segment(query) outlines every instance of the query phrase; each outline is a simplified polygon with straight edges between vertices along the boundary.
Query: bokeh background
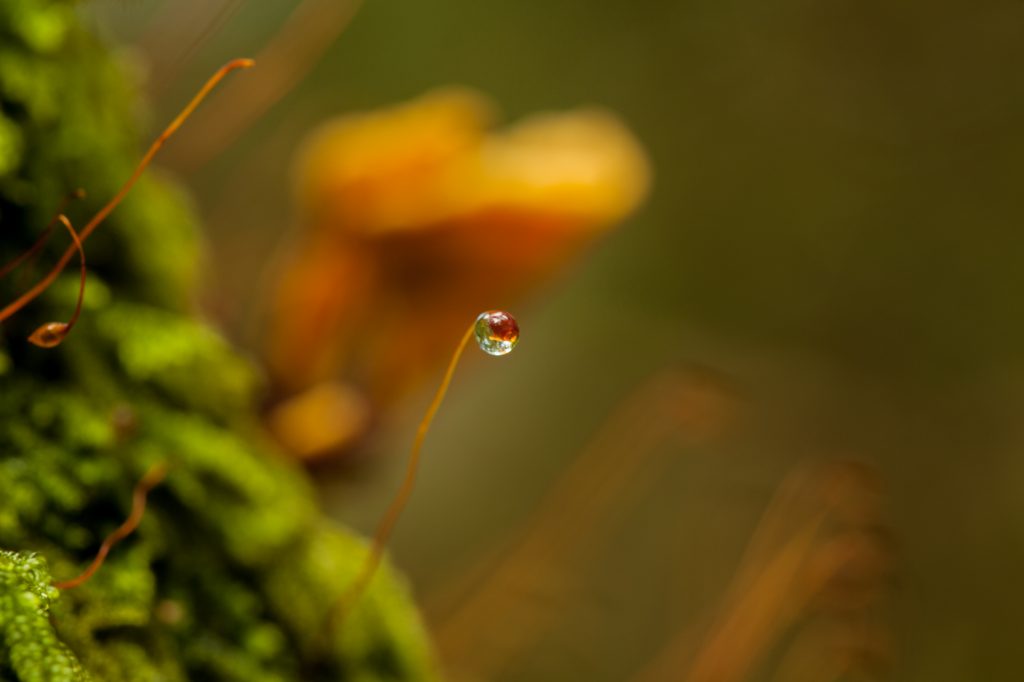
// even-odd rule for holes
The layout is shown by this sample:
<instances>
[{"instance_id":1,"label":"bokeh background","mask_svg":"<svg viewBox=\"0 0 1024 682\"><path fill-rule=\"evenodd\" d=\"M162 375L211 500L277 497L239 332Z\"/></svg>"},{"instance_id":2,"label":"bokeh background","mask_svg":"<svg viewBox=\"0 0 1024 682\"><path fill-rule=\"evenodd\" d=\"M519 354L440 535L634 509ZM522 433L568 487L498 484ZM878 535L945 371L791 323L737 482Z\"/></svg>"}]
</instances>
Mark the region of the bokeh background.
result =
<instances>
[{"instance_id":1,"label":"bokeh background","mask_svg":"<svg viewBox=\"0 0 1024 682\"><path fill-rule=\"evenodd\" d=\"M365 0L321 55L307 53L316 35L277 54L288 77L265 105L221 95L221 108L266 109L227 134L202 109L161 157L162 167L191 187L210 240L203 308L227 335L257 358L275 257L298 229L293 196L295 151L311 129L339 114L393 105L441 85L466 84L492 96L508 122L532 112L596 104L617 112L645 146L653 168L652 193L642 209L514 309L524 330L520 348L508 359L468 358L430 435L420 485L394 539L392 557L412 580L455 678L509 680L1018 680L1024 567L1024 448L1022 355L1024 91L1024 4L1011 0L979 2L562 0ZM80 9L124 49L152 103L140 116L154 130L226 58L258 55L284 28L300 1L94 0ZM434 388L427 382L383 416L355 466L317 469L324 507L339 520L369 531L397 485L414 428ZM773 579L776 557L815 564ZM742 670L700 668L715 657L751 660ZM832 569L817 565L837 547L853 559ZM804 597L800 589L822 575L829 588ZM277 78L263 61L246 79Z\"/></svg>"}]
</instances>

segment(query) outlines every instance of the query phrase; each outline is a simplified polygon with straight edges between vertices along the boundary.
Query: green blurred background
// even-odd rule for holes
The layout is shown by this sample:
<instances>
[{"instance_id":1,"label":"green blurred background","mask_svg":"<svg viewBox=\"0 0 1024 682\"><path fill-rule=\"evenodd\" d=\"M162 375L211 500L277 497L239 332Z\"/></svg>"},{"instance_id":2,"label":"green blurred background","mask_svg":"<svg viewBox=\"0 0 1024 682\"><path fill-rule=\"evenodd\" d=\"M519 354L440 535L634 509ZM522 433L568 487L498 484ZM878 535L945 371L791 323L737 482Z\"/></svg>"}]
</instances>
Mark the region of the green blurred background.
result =
<instances>
[{"instance_id":1,"label":"green blurred background","mask_svg":"<svg viewBox=\"0 0 1024 682\"><path fill-rule=\"evenodd\" d=\"M869 463L884 481L885 515L895 546L895 576L883 609L892 651L877 678L931 681L1021 680L1019 621L1024 609L1024 466L1021 462L1024 317L1018 304L1023 290L1024 2L966 2L627 0L367 0L349 27L305 78L220 155L195 167L170 144L163 164L193 188L210 240L206 309L241 346L257 349L267 267L295 224L290 170L294 149L315 125L340 113L390 105L445 84L467 84L493 96L509 121L531 112L598 103L619 113L647 148L654 168L654 192L642 210L517 312L524 337L518 352L503 362L473 359L463 369L429 439L421 484L395 537L392 556L427 597L524 519L626 394L666 366L696 365L724 375L742 403L741 415L712 443L671 445L612 511L594 546L572 569L571 589L524 589L519 597L553 619L540 640L503 663L496 680L631 680L679 630L699 632L722 599L748 539L779 482L801 461L845 457ZM184 62L146 75L147 64L175 63L222 6L209 0L95 0L84 7L103 32L127 47L152 98L151 127L172 115L206 74L229 57L257 54L298 2L247 2ZM394 489L413 430L432 389L426 387L387 420L370 447L375 465L360 476L322 475L324 503L337 518L369 530ZM506 614L494 613L496 638Z\"/></svg>"}]
</instances>

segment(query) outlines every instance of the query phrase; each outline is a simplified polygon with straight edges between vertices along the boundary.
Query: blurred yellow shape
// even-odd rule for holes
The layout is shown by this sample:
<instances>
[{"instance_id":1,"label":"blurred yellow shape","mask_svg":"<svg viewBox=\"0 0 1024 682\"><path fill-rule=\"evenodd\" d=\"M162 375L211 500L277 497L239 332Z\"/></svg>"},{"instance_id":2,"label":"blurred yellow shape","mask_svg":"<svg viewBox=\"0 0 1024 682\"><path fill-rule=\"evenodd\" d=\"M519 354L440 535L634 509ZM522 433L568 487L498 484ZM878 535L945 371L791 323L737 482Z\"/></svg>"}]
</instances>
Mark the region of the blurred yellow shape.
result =
<instances>
[{"instance_id":1,"label":"blurred yellow shape","mask_svg":"<svg viewBox=\"0 0 1024 682\"><path fill-rule=\"evenodd\" d=\"M461 200L459 187L453 185L452 171L481 145L491 117L489 105L483 98L469 91L452 88L429 94L413 102L379 112L351 115L327 124L311 135L300 154L297 169L299 201L315 229L341 229L351 233L369 234L381 231L419 228L436 223L457 211L456 204Z\"/></svg>"},{"instance_id":2,"label":"blurred yellow shape","mask_svg":"<svg viewBox=\"0 0 1024 682\"><path fill-rule=\"evenodd\" d=\"M383 111L345 116L312 133L298 157L295 178L304 231L283 266L273 298L268 331L267 357L279 400L299 394L322 382L343 379L355 382L379 411L438 366L456 340L465 320L486 309L509 308L575 257L584 246L635 210L648 192L649 168L645 154L631 133L610 113L592 109L536 115L504 131L492 132L493 108L482 94L450 87Z\"/></svg>"},{"instance_id":3,"label":"blurred yellow shape","mask_svg":"<svg viewBox=\"0 0 1024 682\"><path fill-rule=\"evenodd\" d=\"M287 450L304 459L313 458L340 442L351 442L365 432L370 418L369 410L361 394L350 387L333 382L324 382L281 405L270 414L268 420L270 428Z\"/></svg>"},{"instance_id":4,"label":"blurred yellow shape","mask_svg":"<svg viewBox=\"0 0 1024 682\"><path fill-rule=\"evenodd\" d=\"M590 230L604 227L624 218L633 211L647 193L649 178L647 162L630 133L610 114L597 110L585 110L564 114L538 114L504 133L487 139L471 162L465 180L471 183L475 179L475 195L469 195L463 209L467 211L505 206L519 211L554 214L564 217L564 227Z\"/></svg>"},{"instance_id":5,"label":"blurred yellow shape","mask_svg":"<svg viewBox=\"0 0 1024 682\"><path fill-rule=\"evenodd\" d=\"M612 114L598 110L536 115L502 133L488 133L494 109L481 95L464 89L450 88L427 94L418 100L381 112L345 117L325 126L311 137L300 157L297 174L299 199L316 224L367 234L422 229L446 222L505 213L573 229L596 230L622 219L638 205L647 192L649 177L647 159L634 138Z\"/></svg>"}]
</instances>

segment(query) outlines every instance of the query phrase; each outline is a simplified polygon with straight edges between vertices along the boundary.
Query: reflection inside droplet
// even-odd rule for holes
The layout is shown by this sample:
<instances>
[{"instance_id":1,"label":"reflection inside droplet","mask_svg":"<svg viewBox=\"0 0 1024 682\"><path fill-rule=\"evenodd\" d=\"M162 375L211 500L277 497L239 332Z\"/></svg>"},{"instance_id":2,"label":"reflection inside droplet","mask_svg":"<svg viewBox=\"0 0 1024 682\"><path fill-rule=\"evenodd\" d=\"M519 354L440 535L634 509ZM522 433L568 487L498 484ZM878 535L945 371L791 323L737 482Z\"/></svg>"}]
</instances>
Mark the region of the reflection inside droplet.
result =
<instances>
[{"instance_id":1,"label":"reflection inside droplet","mask_svg":"<svg viewBox=\"0 0 1024 682\"><path fill-rule=\"evenodd\" d=\"M474 329L476 340L482 351L494 356L499 356L507 354L513 350L519 340L519 325L510 313L503 311L487 311L478 316Z\"/></svg>"}]
</instances>

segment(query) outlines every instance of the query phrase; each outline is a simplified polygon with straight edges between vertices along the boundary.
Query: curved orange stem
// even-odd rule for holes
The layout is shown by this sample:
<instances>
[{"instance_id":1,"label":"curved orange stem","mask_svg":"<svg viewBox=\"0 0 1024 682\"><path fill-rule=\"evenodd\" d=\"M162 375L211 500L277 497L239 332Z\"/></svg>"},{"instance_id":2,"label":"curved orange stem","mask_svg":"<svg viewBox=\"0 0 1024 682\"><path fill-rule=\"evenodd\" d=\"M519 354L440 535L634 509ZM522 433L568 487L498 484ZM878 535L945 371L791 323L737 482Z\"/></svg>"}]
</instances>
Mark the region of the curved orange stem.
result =
<instances>
[{"instance_id":1,"label":"curved orange stem","mask_svg":"<svg viewBox=\"0 0 1024 682\"><path fill-rule=\"evenodd\" d=\"M230 100L223 100L211 106L204 116L205 121L197 121L196 132L187 143L174 151L171 166L181 169L196 169L215 157L238 139L239 135L296 86L306 76L354 18L364 0L304 0L292 3L294 9L268 43L257 55L259 62L266 67L266 72L258 83L237 83L230 86L234 91Z\"/></svg>"},{"instance_id":2,"label":"curved orange stem","mask_svg":"<svg viewBox=\"0 0 1024 682\"><path fill-rule=\"evenodd\" d=\"M66 329L65 334L70 332L71 328L76 324L80 316L83 302L87 275L86 272L86 259L83 247L79 236L70 222L63 214L57 217L69 232L79 253L80 261L80 285L75 309L70 319L66 324Z\"/></svg>"},{"instance_id":3,"label":"curved orange stem","mask_svg":"<svg viewBox=\"0 0 1024 682\"><path fill-rule=\"evenodd\" d=\"M188 104L157 138L152 144L129 178L110 201L95 214L80 232L80 238L83 243L99 225L121 202L139 179L146 168L163 145L180 127L188 117L217 84L230 72L240 68L249 68L255 63L250 59L235 59L222 67L207 81ZM0 311L0 322L6 320L36 298L49 287L74 256L76 248L72 246L66 251L58 262L44 278L13 302Z\"/></svg>"},{"instance_id":4,"label":"curved orange stem","mask_svg":"<svg viewBox=\"0 0 1024 682\"><path fill-rule=\"evenodd\" d=\"M80 586L89 580L103 564L112 547L135 531L142 520L146 505L146 498L149 492L165 478L168 470L166 463L160 462L150 468L133 490L132 506L129 516L124 523L114 531L104 540L93 561L81 574L70 580L59 582L54 582L53 586L61 590L67 590Z\"/></svg>"},{"instance_id":5,"label":"curved orange stem","mask_svg":"<svg viewBox=\"0 0 1024 682\"><path fill-rule=\"evenodd\" d=\"M80 282L76 306L74 311L68 322L52 322L41 325L29 336L28 340L35 345L45 348L50 348L59 345L75 325L81 313L87 276L85 253L78 234L66 216L60 214L57 218L69 232L78 251L80 260Z\"/></svg>"},{"instance_id":6,"label":"curved orange stem","mask_svg":"<svg viewBox=\"0 0 1024 682\"><path fill-rule=\"evenodd\" d=\"M334 616L340 621L358 601L370 582L381 560L384 549L399 518L413 492L421 458L422 447L432 422L446 394L460 359L469 341L474 336L474 325L470 325L462 337L451 358L443 378L425 414L420 423L409 455L405 476L399 490L381 520L372 541L371 549L358 575L346 592L339 599Z\"/></svg>"},{"instance_id":7,"label":"curved orange stem","mask_svg":"<svg viewBox=\"0 0 1024 682\"><path fill-rule=\"evenodd\" d=\"M19 266L24 262L38 253L46 243L51 235L58 220L69 202L73 199L80 199L85 197L85 191L80 188L62 199L55 215L45 227L43 232L33 245L29 249L2 266L0 269L0 278L4 277Z\"/></svg>"}]
</instances>

